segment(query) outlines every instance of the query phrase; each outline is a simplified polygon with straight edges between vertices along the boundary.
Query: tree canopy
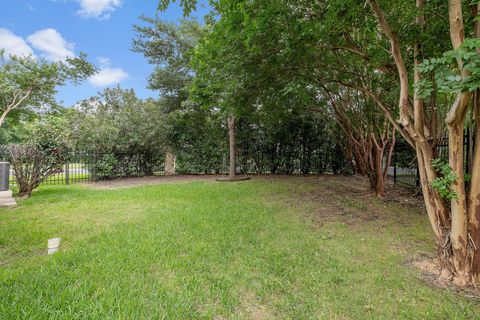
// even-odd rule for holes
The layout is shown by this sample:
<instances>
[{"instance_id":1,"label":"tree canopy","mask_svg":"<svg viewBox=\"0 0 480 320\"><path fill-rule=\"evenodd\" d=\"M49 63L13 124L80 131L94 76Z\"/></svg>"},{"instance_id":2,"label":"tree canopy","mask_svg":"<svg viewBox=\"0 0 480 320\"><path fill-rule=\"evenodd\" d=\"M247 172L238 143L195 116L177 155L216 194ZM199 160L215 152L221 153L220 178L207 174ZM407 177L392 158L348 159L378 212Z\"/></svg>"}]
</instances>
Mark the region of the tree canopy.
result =
<instances>
[{"instance_id":1,"label":"tree canopy","mask_svg":"<svg viewBox=\"0 0 480 320\"><path fill-rule=\"evenodd\" d=\"M209 19L193 59L196 74L190 95L202 104L210 104L238 115L260 108L268 111L270 117L281 109L292 110L319 109L331 115L342 129L347 140L345 153L357 167L357 172L363 172L381 185L382 161L389 161L396 133L415 150L426 209L439 247L441 265L445 273L459 284L476 284L480 274L480 249L480 235L480 130L476 130L476 138L471 165L466 168L463 141L466 128L474 129L480 125L478 98L480 83L478 76L480 24L478 20L480 2L463 3L459 0L439 1L387 1L381 0L353 1L250 1L220 0L211 2L215 18ZM448 164L440 169L436 145L446 134L449 142ZM197 2L184 0L180 2L186 15L195 8ZM159 9L165 9L171 1L160 1ZM471 170L472 183L467 183L466 170ZM383 196L382 188L376 188L376 193ZM362 158L369 166L361 166ZM452 179L443 179L446 174Z\"/></svg>"},{"instance_id":2,"label":"tree canopy","mask_svg":"<svg viewBox=\"0 0 480 320\"><path fill-rule=\"evenodd\" d=\"M88 62L83 54L78 57L68 58L64 61L56 62L48 62L44 60L37 59L31 56L24 57L12 55L6 55L4 51L0 50L0 128L8 115L12 112L13 116L17 116L22 113L37 110L42 108L46 109L58 106L55 97L57 88L63 85L68 81L78 84L82 80L96 72L95 67Z\"/></svg>"}]
</instances>

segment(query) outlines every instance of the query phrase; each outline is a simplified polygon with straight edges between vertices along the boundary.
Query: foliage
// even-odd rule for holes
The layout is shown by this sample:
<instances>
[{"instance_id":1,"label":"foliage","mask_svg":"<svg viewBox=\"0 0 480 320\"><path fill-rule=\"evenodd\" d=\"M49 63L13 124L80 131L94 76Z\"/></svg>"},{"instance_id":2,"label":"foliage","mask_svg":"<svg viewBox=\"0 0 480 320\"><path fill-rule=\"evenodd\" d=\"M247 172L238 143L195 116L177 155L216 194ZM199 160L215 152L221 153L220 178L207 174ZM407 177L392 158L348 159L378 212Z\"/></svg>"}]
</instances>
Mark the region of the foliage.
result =
<instances>
[{"instance_id":1,"label":"foliage","mask_svg":"<svg viewBox=\"0 0 480 320\"><path fill-rule=\"evenodd\" d=\"M137 97L133 90L125 90L118 87L105 90L97 96L80 102L73 110L67 110L66 115L69 120L76 150L87 152L110 153L125 153L134 154L138 153L153 154L162 152L165 145L166 124L165 117L161 107L162 101L158 102L150 99L142 100Z\"/></svg>"},{"instance_id":2,"label":"foliage","mask_svg":"<svg viewBox=\"0 0 480 320\"><path fill-rule=\"evenodd\" d=\"M470 38L465 40L459 48L444 52L442 56L438 58L425 59L418 67L419 71L427 75L434 74L434 84L431 77L424 77L418 84L419 92L422 98L430 97L435 88L440 92L445 93L453 93L461 91L468 91L472 92L476 90L480 87L480 56L477 51L480 47L480 39L474 39ZM468 72L468 77L462 77L458 68L458 61L462 63L464 71Z\"/></svg>"},{"instance_id":3,"label":"foliage","mask_svg":"<svg viewBox=\"0 0 480 320\"><path fill-rule=\"evenodd\" d=\"M73 142L74 149L78 152L84 152L99 156L98 163L94 164L98 179L104 179L129 176L140 174L151 174L162 170L163 155L167 146L167 135L168 129L167 116L164 112L167 101L163 99L156 101L152 99L143 100L138 98L133 90L127 90L118 88L106 89L97 96L92 97L77 104L73 109L65 110L64 115L68 120ZM138 173L139 161L143 161L141 167L146 168L146 172Z\"/></svg>"},{"instance_id":4,"label":"foliage","mask_svg":"<svg viewBox=\"0 0 480 320\"><path fill-rule=\"evenodd\" d=\"M14 143L19 143L26 140L28 135L28 123L33 120L28 118L24 120L15 121L14 117L10 117L12 118L7 118L3 125L2 129L0 129L0 145L6 145Z\"/></svg>"},{"instance_id":5,"label":"foliage","mask_svg":"<svg viewBox=\"0 0 480 320\"><path fill-rule=\"evenodd\" d=\"M458 194L453 191L451 187L452 183L454 183L458 178L457 174L453 171L451 167L441 158L437 158L432 161L432 167L436 169L439 174L439 176L432 181L432 187L438 191L441 197L451 201L451 200L458 199Z\"/></svg>"},{"instance_id":6,"label":"foliage","mask_svg":"<svg viewBox=\"0 0 480 320\"><path fill-rule=\"evenodd\" d=\"M149 88L153 90L158 90L163 100L167 101L164 107L166 113L181 109L181 105L188 97L188 86L193 77L193 73L190 64L191 55L199 37L201 26L194 20L183 20L178 24L165 22L158 18L151 18L144 16L140 17L143 24L134 26L136 36L133 41L133 51L142 53L149 63L155 65L154 73L149 77Z\"/></svg>"},{"instance_id":7,"label":"foliage","mask_svg":"<svg viewBox=\"0 0 480 320\"><path fill-rule=\"evenodd\" d=\"M103 180L108 179L114 177L115 173L115 168L118 163L118 161L115 156L114 154L104 154L101 158L96 160L92 169L95 173L95 178L99 180Z\"/></svg>"},{"instance_id":8,"label":"foliage","mask_svg":"<svg viewBox=\"0 0 480 320\"><path fill-rule=\"evenodd\" d=\"M6 56L3 50L0 50L0 128L7 115L11 113L15 117L23 113L57 106L55 96L57 87L64 85L68 80L77 85L83 79L95 73L96 69L91 64L86 61L86 57L82 54L78 57L68 58L64 61L56 62L47 62L43 60L34 58L30 56L24 57L12 55Z\"/></svg>"},{"instance_id":9,"label":"foliage","mask_svg":"<svg viewBox=\"0 0 480 320\"><path fill-rule=\"evenodd\" d=\"M68 160L70 153L71 147L68 135L65 130L67 122L62 118L50 116L45 118L41 121L37 121L29 127L30 134L27 142L20 144L13 144L9 146L9 151L19 192L19 196L30 196L32 191L40 185L45 180L51 176L63 171L63 166Z\"/></svg>"},{"instance_id":10,"label":"foliage","mask_svg":"<svg viewBox=\"0 0 480 320\"><path fill-rule=\"evenodd\" d=\"M177 172L182 173L218 173L224 170L224 160L226 148L226 131L222 124L224 120L219 113L211 110L202 109L198 108L196 104L190 103L186 103L183 109L169 114L169 121L168 140L172 149L176 156Z\"/></svg>"},{"instance_id":11,"label":"foliage","mask_svg":"<svg viewBox=\"0 0 480 320\"><path fill-rule=\"evenodd\" d=\"M200 25L195 21L183 20L178 24L164 22L158 18L149 18L144 15L140 18L144 24L134 26L136 37L133 41L133 50L143 54L151 64L155 64L155 69L149 79L149 87L154 90L158 90L161 95L159 106L164 117L162 124L165 128L164 152L175 153L180 162L188 164L178 166L177 172L198 172L215 167L218 172L218 167L215 163L216 157L209 152L212 147L218 149L216 135L208 136L213 132L209 122L199 123L196 115L203 116L194 110L197 106L188 101L188 88L194 75L190 65L191 55L196 44L200 30ZM183 123L183 127L179 130L179 123ZM193 118L188 120L188 116L193 114Z\"/></svg>"},{"instance_id":12,"label":"foliage","mask_svg":"<svg viewBox=\"0 0 480 320\"><path fill-rule=\"evenodd\" d=\"M198 0L180 0L180 6L183 8L184 16L188 16L191 12L196 10ZM175 0L159 0L158 9L161 10L166 10L170 4L171 2L175 2Z\"/></svg>"},{"instance_id":13,"label":"foliage","mask_svg":"<svg viewBox=\"0 0 480 320\"><path fill-rule=\"evenodd\" d=\"M313 172L322 173L328 172L339 173L348 173L350 169L340 148L339 129L330 123L326 122L322 114L316 112L306 111L302 113L295 111L278 112L273 115L268 115L260 108L247 115L242 116L237 125L237 143L238 167L241 172L272 173L309 173ZM226 127L223 114L218 110L197 108L194 103L189 107L185 106L185 110L174 112L169 117L168 139L177 157L177 172L184 173L212 173L225 172L227 164L227 152Z\"/></svg>"},{"instance_id":14,"label":"foliage","mask_svg":"<svg viewBox=\"0 0 480 320\"><path fill-rule=\"evenodd\" d=\"M92 155L94 159L92 164L89 168L91 174L95 180L107 180L119 178L138 177L154 174L154 170L159 170L159 163L158 159L151 159L150 156L143 154L131 154L108 153L104 154L96 154Z\"/></svg>"}]
</instances>

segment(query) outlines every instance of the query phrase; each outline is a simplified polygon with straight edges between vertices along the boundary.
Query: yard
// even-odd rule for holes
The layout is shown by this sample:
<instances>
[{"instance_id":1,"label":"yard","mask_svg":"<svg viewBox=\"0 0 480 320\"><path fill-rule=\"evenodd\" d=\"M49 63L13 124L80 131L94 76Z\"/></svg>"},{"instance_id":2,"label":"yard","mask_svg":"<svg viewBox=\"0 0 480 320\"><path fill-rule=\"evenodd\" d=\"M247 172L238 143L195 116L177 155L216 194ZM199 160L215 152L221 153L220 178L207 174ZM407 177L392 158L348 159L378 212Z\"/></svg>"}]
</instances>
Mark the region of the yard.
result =
<instances>
[{"instance_id":1,"label":"yard","mask_svg":"<svg viewBox=\"0 0 480 320\"><path fill-rule=\"evenodd\" d=\"M367 184L360 178L336 176L279 177L257 177L248 182L220 183L211 178L166 183L59 186L42 186L30 199L20 200L17 209L0 209L0 319L374 319L473 319L480 314L478 301L444 289L439 289L423 281L421 272L411 266L411 260L434 256L435 247L426 215L414 199L406 197L382 201L367 194ZM52 256L46 256L47 238L62 237L62 251Z\"/></svg>"}]
</instances>

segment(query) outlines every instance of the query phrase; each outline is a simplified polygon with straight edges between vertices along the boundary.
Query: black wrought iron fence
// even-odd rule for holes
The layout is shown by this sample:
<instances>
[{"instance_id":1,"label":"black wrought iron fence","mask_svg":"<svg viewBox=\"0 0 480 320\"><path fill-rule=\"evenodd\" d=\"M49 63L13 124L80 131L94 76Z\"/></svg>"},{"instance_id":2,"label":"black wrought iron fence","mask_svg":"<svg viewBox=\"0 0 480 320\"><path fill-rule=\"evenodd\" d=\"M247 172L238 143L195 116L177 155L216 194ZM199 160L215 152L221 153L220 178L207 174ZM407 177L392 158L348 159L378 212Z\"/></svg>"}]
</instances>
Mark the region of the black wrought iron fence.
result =
<instances>
[{"instance_id":1,"label":"black wrought iron fence","mask_svg":"<svg viewBox=\"0 0 480 320\"><path fill-rule=\"evenodd\" d=\"M420 182L419 177L416 157L415 152L410 145L406 144L396 144L395 147L392 162L392 166L389 171L389 173L393 178L395 184L400 185L404 187L414 189L419 187Z\"/></svg>"},{"instance_id":2,"label":"black wrought iron fence","mask_svg":"<svg viewBox=\"0 0 480 320\"><path fill-rule=\"evenodd\" d=\"M395 184L414 190L419 190L420 186L420 180L416 155L414 149L409 145L405 143L397 143L395 147L391 166L388 173L392 177ZM471 156L472 136L469 131L466 131L464 135L464 162L465 173L470 173L471 165ZM448 138L446 136L439 140L436 147L437 157L448 161Z\"/></svg>"},{"instance_id":3,"label":"black wrought iron fence","mask_svg":"<svg viewBox=\"0 0 480 320\"><path fill-rule=\"evenodd\" d=\"M49 185L64 185L92 181L105 180L129 177L138 177L163 173L163 156L154 156L142 153L131 154L127 153L100 153L74 152L69 156L69 160L61 167L58 173L47 178L43 183ZM0 146L0 160L10 161L10 157L6 148ZM10 185L16 185L14 169L12 165L10 172Z\"/></svg>"}]
</instances>

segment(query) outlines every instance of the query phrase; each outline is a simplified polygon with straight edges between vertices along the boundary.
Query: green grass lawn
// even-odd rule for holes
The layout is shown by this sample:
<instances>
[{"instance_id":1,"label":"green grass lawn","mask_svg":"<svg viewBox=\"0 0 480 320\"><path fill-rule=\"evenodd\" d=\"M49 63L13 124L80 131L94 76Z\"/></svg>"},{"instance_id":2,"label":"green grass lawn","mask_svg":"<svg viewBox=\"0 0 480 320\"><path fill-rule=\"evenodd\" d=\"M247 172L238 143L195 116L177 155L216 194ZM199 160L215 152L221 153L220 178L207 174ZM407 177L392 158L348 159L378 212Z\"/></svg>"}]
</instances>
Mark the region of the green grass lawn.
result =
<instances>
[{"instance_id":1,"label":"green grass lawn","mask_svg":"<svg viewBox=\"0 0 480 320\"><path fill-rule=\"evenodd\" d=\"M197 182L141 186L111 190L89 188L82 186L44 186L29 199L20 201L16 209L0 209L0 319L360 319L479 319L480 304L453 293L430 286L419 279L419 273L406 263L410 258L435 252L426 216L418 208L368 197L361 183L351 178L320 177L313 178L261 179L235 183ZM62 237L62 251L52 256L46 256L47 238Z\"/></svg>"}]
</instances>

